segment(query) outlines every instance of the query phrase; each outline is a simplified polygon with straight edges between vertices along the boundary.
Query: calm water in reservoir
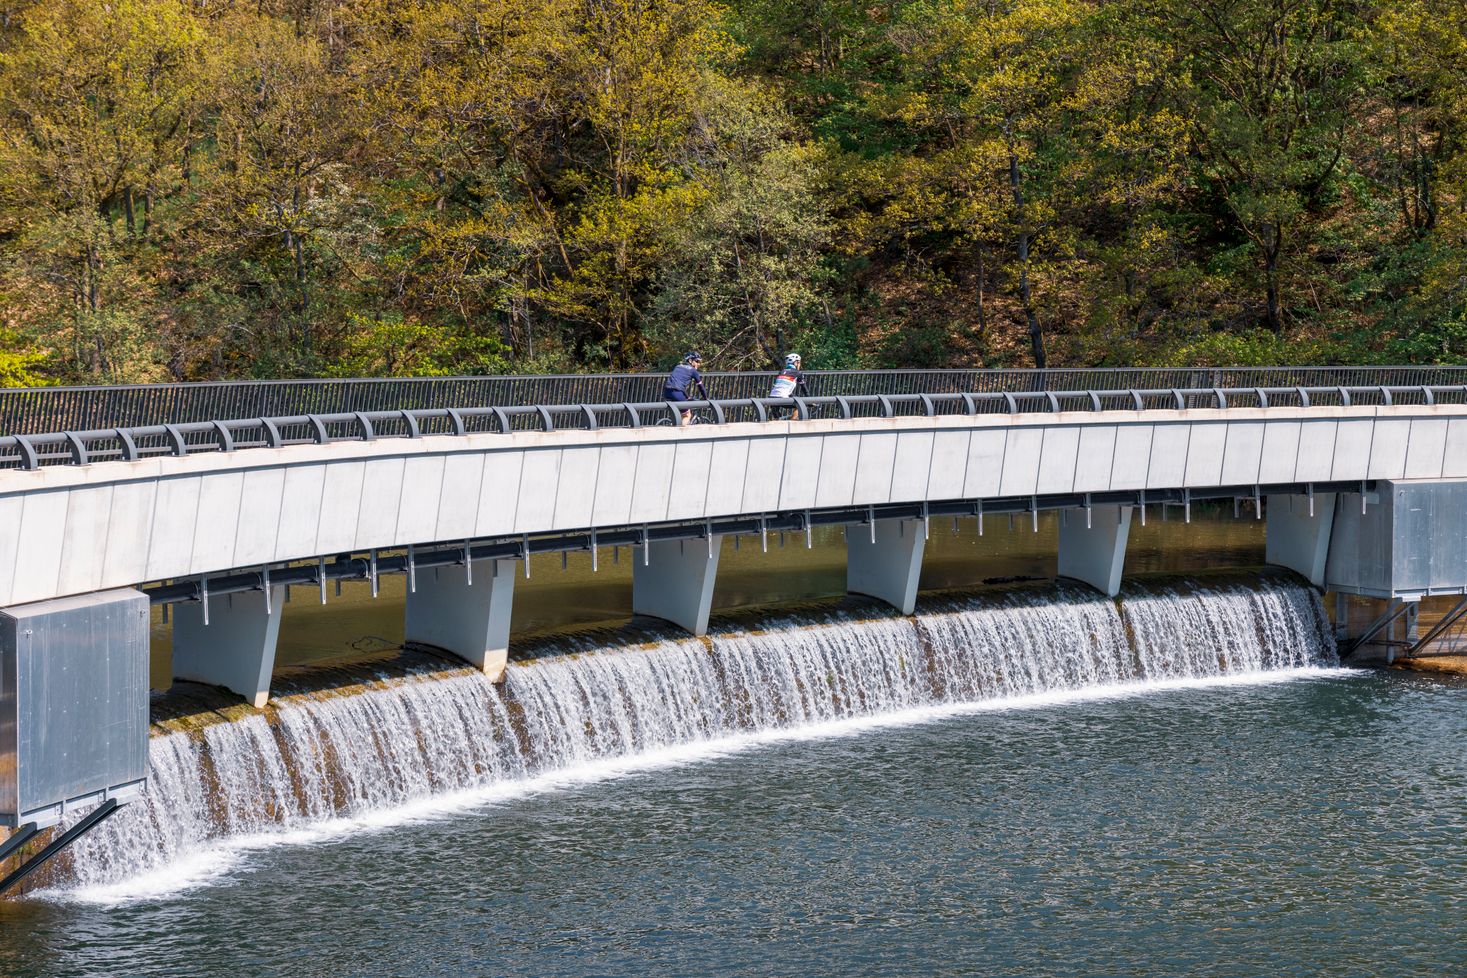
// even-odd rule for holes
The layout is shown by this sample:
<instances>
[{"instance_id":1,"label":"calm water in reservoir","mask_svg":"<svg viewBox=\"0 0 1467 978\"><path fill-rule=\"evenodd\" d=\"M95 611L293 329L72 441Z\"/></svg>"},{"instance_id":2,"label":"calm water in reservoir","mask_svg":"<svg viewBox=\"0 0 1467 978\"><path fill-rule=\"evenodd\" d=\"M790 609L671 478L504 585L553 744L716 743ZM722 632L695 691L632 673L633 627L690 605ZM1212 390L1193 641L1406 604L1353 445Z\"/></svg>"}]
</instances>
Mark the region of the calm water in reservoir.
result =
<instances>
[{"instance_id":1,"label":"calm water in reservoir","mask_svg":"<svg viewBox=\"0 0 1467 978\"><path fill-rule=\"evenodd\" d=\"M160 897L97 905L73 895L0 906L0 975L571 975L598 974L1467 975L1467 683L1405 675L1312 671L1226 678L1119 696L1100 690L751 734L624 762L599 762L462 810L396 817L399 824L258 849L228 872Z\"/></svg>"}]
</instances>

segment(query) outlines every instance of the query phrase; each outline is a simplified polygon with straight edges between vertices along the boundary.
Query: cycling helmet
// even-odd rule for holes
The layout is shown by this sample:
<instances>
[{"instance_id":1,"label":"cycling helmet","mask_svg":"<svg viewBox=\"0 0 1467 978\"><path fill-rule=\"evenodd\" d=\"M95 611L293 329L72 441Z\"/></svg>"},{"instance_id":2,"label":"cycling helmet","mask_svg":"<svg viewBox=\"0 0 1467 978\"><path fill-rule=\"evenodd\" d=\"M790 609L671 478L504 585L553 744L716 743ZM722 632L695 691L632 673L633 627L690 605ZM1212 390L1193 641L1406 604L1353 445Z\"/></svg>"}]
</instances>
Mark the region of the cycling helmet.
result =
<instances>
[{"instance_id":1,"label":"cycling helmet","mask_svg":"<svg viewBox=\"0 0 1467 978\"><path fill-rule=\"evenodd\" d=\"M701 355L698 351L690 351L685 354L683 361L685 362L700 361L703 359Z\"/></svg>"},{"instance_id":2,"label":"cycling helmet","mask_svg":"<svg viewBox=\"0 0 1467 978\"><path fill-rule=\"evenodd\" d=\"M785 359L785 366L790 367L799 368L801 364L801 358L799 354L795 353L789 353Z\"/></svg>"}]
</instances>

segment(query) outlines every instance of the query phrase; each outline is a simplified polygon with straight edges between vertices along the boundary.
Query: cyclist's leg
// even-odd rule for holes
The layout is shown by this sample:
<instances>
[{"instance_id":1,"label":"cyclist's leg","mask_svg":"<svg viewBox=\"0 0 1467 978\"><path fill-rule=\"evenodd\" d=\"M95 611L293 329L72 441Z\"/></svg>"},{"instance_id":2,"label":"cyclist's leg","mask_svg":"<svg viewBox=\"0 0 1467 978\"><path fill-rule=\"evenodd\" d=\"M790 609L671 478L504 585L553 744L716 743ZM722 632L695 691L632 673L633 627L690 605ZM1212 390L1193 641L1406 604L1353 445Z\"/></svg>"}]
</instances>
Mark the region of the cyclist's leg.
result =
<instances>
[{"instance_id":1,"label":"cyclist's leg","mask_svg":"<svg viewBox=\"0 0 1467 978\"><path fill-rule=\"evenodd\" d=\"M664 395L665 399L672 402L686 402L688 398L685 392L672 389L664 389ZM687 425L690 415L690 411L686 410L682 410L679 426Z\"/></svg>"}]
</instances>

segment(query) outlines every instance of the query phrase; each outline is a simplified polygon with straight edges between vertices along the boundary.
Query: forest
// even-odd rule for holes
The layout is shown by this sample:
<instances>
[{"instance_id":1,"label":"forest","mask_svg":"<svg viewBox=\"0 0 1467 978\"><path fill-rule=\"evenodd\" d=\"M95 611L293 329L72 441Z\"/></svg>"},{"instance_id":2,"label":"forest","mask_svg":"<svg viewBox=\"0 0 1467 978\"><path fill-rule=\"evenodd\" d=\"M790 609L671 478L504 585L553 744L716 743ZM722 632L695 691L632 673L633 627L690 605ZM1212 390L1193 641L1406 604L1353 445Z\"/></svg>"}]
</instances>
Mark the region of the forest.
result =
<instances>
[{"instance_id":1,"label":"forest","mask_svg":"<svg viewBox=\"0 0 1467 978\"><path fill-rule=\"evenodd\" d=\"M0 0L0 386L290 377L665 369L694 347L712 370L765 369L793 348L810 368L1467 362L1467 4L1457 0L383 0Z\"/></svg>"}]
</instances>

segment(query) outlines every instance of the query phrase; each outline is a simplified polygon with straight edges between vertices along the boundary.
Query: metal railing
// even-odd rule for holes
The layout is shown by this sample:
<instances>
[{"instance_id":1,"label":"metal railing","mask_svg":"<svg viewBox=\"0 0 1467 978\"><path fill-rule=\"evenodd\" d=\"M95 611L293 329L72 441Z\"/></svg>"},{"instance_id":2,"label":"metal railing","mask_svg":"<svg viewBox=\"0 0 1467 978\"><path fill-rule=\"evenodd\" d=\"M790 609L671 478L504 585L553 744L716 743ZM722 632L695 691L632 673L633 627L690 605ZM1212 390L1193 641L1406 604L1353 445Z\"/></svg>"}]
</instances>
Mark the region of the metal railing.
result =
<instances>
[{"instance_id":1,"label":"metal railing","mask_svg":"<svg viewBox=\"0 0 1467 978\"><path fill-rule=\"evenodd\" d=\"M307 416L464 407L644 403L661 397L663 374L584 375L324 380L251 381L97 387L65 387L0 390L0 432L7 435L208 422L222 418ZM813 394L842 396L1150 389L1178 389L1449 385L1467 383L1467 367L1301 367L1201 369L1145 368L1120 369L812 371L807 374ZM770 373L710 373L705 375L710 393L724 399L756 398L769 391Z\"/></svg>"},{"instance_id":2,"label":"metal railing","mask_svg":"<svg viewBox=\"0 0 1467 978\"><path fill-rule=\"evenodd\" d=\"M1266 386L1262 387L945 392L858 394L779 399L758 397L679 402L641 400L617 403L512 405L481 407L380 410L277 416L16 435L0 438L0 468L36 469L42 466L101 462L353 440L536 431L677 424L682 410L704 423L765 422L776 416L847 419L904 416L977 415L1247 407L1251 408L1411 404L1467 404L1467 385Z\"/></svg>"}]
</instances>

